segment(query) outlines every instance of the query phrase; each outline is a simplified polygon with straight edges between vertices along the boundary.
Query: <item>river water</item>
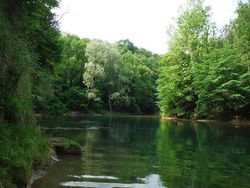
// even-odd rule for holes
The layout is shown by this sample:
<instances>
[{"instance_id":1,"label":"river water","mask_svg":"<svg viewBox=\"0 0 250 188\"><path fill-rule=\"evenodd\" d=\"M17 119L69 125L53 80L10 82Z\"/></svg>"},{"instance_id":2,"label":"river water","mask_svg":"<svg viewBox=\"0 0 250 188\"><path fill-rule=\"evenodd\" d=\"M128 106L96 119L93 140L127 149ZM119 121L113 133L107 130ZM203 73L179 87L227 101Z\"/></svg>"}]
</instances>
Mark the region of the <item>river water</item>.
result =
<instances>
[{"instance_id":1,"label":"river water","mask_svg":"<svg viewBox=\"0 0 250 188\"><path fill-rule=\"evenodd\" d=\"M58 156L59 162L55 163L49 170L47 175L34 183L32 188L61 188L65 187L112 188L215 188L219 187L228 188L246 188L250 187L250 128L243 128L232 126L227 123L192 123L188 121L173 121L161 120L157 117L147 116L140 117L110 116L87 116L83 117L61 117L44 120L40 122L40 126L51 129L42 129L48 137L65 137L76 141L81 144L83 151L83 156L77 156L64 155ZM67 129L73 127L79 128L74 130Z\"/></svg>"}]
</instances>

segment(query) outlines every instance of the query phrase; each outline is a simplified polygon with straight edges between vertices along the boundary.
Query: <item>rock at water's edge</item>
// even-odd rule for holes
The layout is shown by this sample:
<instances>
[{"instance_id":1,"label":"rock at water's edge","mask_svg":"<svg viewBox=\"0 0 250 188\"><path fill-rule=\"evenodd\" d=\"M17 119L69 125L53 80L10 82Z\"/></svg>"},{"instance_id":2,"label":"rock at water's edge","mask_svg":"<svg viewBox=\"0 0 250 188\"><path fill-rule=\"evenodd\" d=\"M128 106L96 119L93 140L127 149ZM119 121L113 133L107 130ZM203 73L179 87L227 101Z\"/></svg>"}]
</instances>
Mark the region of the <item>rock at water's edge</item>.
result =
<instances>
[{"instance_id":1,"label":"rock at water's edge","mask_svg":"<svg viewBox=\"0 0 250 188\"><path fill-rule=\"evenodd\" d=\"M46 173L49 167L53 164L58 161L57 156L55 151L51 148L48 153L47 161L46 159L43 164L37 168L32 170L34 171L33 172L31 177L28 183L27 188L32 188L32 184L38 179L46 175ZM0 188L2 188L1 185Z\"/></svg>"},{"instance_id":2,"label":"rock at water's edge","mask_svg":"<svg viewBox=\"0 0 250 188\"><path fill-rule=\"evenodd\" d=\"M78 143L68 139L64 138L51 138L49 139L53 148L57 154L64 154L77 155L81 155L82 153L81 147Z\"/></svg>"}]
</instances>

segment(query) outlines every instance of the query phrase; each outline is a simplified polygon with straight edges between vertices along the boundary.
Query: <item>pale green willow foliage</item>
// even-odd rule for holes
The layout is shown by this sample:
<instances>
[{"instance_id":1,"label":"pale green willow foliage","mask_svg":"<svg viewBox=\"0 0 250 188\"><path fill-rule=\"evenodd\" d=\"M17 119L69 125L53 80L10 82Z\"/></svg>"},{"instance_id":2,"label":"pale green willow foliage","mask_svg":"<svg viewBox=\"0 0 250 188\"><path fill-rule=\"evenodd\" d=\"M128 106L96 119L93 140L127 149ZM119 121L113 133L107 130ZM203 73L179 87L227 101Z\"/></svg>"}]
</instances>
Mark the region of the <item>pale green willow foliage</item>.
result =
<instances>
[{"instance_id":1,"label":"pale green willow foliage","mask_svg":"<svg viewBox=\"0 0 250 188\"><path fill-rule=\"evenodd\" d=\"M90 62L85 64L85 71L83 75L83 82L86 86L88 90L87 91L87 96L88 100L94 100L98 99L97 94L98 96L98 92L95 87L95 81L98 79L103 79L104 77L104 71L103 67L98 64L94 64L93 62Z\"/></svg>"},{"instance_id":2,"label":"pale green willow foliage","mask_svg":"<svg viewBox=\"0 0 250 188\"><path fill-rule=\"evenodd\" d=\"M84 78L84 83L89 90L88 94L88 98L96 97L96 91L103 87L104 89L104 94L108 100L108 103L110 111L113 111L113 103L116 98L117 100L117 92L119 92L119 88L118 88L120 80L119 77L119 70L120 68L118 63L120 56L120 54L116 46L106 42L94 40L90 42L87 46L85 53L87 57L89 62L85 67L85 72L83 76ZM98 86L98 82L101 82L101 85ZM97 82L97 84L94 83Z\"/></svg>"}]
</instances>

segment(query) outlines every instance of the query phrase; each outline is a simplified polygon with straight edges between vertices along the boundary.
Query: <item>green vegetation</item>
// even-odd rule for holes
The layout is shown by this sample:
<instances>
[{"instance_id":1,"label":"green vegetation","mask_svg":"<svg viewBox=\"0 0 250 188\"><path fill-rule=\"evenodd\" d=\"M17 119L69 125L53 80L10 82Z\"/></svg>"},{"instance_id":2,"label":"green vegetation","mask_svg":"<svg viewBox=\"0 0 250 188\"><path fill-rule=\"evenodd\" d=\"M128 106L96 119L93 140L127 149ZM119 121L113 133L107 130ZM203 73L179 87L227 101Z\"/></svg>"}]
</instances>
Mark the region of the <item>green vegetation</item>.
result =
<instances>
[{"instance_id":1,"label":"green vegetation","mask_svg":"<svg viewBox=\"0 0 250 188\"><path fill-rule=\"evenodd\" d=\"M57 6L57 0L30 1L6 0L0 0L0 7L0 76L0 107L3 121L1 120L0 127L1 131L0 138L1 147L0 148L0 183L5 187L26 187L32 172L32 168L40 164L46 159L48 151L48 144L42 137L36 127L36 123L33 114L33 106L32 102L34 97L43 85L42 81L41 73L48 72L53 64L60 60L61 48L59 41L60 34L57 29L51 9Z\"/></svg>"},{"instance_id":2,"label":"green vegetation","mask_svg":"<svg viewBox=\"0 0 250 188\"><path fill-rule=\"evenodd\" d=\"M218 31L214 24L210 22L209 8L203 6L200 0L189 1L188 5L177 20L176 26L169 31L171 38L169 42L169 51L163 57L136 46L129 40L121 40L113 44L99 40L82 39L73 35L62 35L59 31L55 16L51 10L59 5L57 0L0 0L0 100L1 128L0 183L7 187L24 186L32 171L32 167L41 163L48 153L48 146L47 141L43 139L36 127L36 121L32 113L55 114L60 114L71 111L80 111L85 113L110 111L110 113L121 112L141 114L145 113L150 114L157 112L159 107L163 115L192 118L219 118L250 117L250 16L250 2L240 3L237 11L238 17L222 30Z\"/></svg>"},{"instance_id":3,"label":"green vegetation","mask_svg":"<svg viewBox=\"0 0 250 188\"><path fill-rule=\"evenodd\" d=\"M108 105L110 112L114 111L123 111L139 113L142 112L147 113L151 113L155 112L155 100L154 93L155 95L156 70L158 57L151 54L146 51L140 54L136 50L133 54L133 49L139 49L133 46L132 51L128 49L133 45L130 41L126 40L118 42L118 47L101 41L92 41L87 45L86 52L89 62L85 66L85 71L83 75L84 83L87 88L88 103L96 101L103 102ZM147 58L147 53L149 54ZM142 52L142 48L140 52Z\"/></svg>"},{"instance_id":4,"label":"green vegetation","mask_svg":"<svg viewBox=\"0 0 250 188\"><path fill-rule=\"evenodd\" d=\"M161 57L137 46L128 40L121 40L114 44L99 40L83 39L73 35L62 35L58 32L56 23L50 10L57 5L56 1L25 3L19 5L12 2L5 3L6 7L2 6L1 24L4 29L1 33L1 60L8 63L2 63L1 79L0 108L4 113L4 117L12 122L22 122L26 125L32 118L32 107L35 112L47 114L60 114L71 111L80 111L85 113L110 111L111 112L143 113L151 114L157 112L159 107L161 114L171 116L190 118L220 118L249 117L250 94L249 57L249 2L239 4L237 11L238 17L220 31L215 26L210 20L209 8L203 6L202 1L189 1L174 25L169 31L170 36L168 53ZM22 12L24 16L15 17L15 12L6 14L7 10L14 7L17 12ZM41 19L46 16L45 21Z\"/></svg>"},{"instance_id":5,"label":"green vegetation","mask_svg":"<svg viewBox=\"0 0 250 188\"><path fill-rule=\"evenodd\" d=\"M157 112L156 97L156 82L160 56L152 53L144 49L137 48L133 43L128 40L122 40L114 44L99 40L82 39L76 36L68 34L61 36L61 41L64 47L62 53L62 60L54 65L54 74L43 72L41 75L43 82L38 88L35 97L35 111L50 114L57 114L64 113L68 111L81 111L86 113L95 112L103 112L108 110L112 112L147 113L153 113Z\"/></svg>"},{"instance_id":6,"label":"green vegetation","mask_svg":"<svg viewBox=\"0 0 250 188\"><path fill-rule=\"evenodd\" d=\"M201 1L192 1L178 18L176 27L170 31L172 37L169 43L169 51L162 59L159 71L158 88L159 105L161 113L165 115L189 118L234 118L235 116L246 117L250 117L250 74L249 70L250 62L249 55L250 29L249 25L250 21L249 13L250 9L250 3L240 3L237 11L238 16L229 26L225 27L223 31L218 32L213 23L209 22L209 8L202 5Z\"/></svg>"},{"instance_id":7,"label":"green vegetation","mask_svg":"<svg viewBox=\"0 0 250 188\"><path fill-rule=\"evenodd\" d=\"M54 69L54 74L51 76L54 81L54 85L46 92L51 94L48 103L44 104L42 108L37 108L36 111L40 111L50 113L52 114L65 112L68 110L87 111L85 106L87 102L86 95L86 89L84 86L83 81L82 74L84 70L85 63L87 63L87 59L85 55L86 44L87 45L89 41L88 39L81 39L76 36L64 35L66 36L61 36L61 41L63 46L62 57L62 61L55 64Z\"/></svg>"},{"instance_id":8,"label":"green vegetation","mask_svg":"<svg viewBox=\"0 0 250 188\"><path fill-rule=\"evenodd\" d=\"M47 158L48 150L49 149L47 140L41 136L36 127L30 125L25 129L19 125L3 125L1 122L0 127L1 134L0 135L0 145L1 143L0 151L1 155L0 156L0 182L2 182L3 186L9 188L22 187L26 187L30 177L31 177L33 168L36 168L43 164L44 160L48 159Z\"/></svg>"}]
</instances>

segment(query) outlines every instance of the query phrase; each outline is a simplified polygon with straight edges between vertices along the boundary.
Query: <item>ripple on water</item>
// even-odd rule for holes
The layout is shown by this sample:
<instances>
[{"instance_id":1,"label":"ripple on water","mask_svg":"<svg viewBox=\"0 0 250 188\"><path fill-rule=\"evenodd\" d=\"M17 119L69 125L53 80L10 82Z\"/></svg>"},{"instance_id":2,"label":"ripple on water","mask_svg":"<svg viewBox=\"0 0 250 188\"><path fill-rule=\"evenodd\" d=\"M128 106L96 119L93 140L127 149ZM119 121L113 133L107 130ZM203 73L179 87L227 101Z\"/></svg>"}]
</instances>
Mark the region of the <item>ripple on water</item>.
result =
<instances>
[{"instance_id":1,"label":"ripple on water","mask_svg":"<svg viewBox=\"0 0 250 188\"><path fill-rule=\"evenodd\" d=\"M118 180L119 178L111 176L100 176L86 175L76 176L78 175L70 175L70 177L79 178L94 179L105 179L114 180Z\"/></svg>"},{"instance_id":2,"label":"ripple on water","mask_svg":"<svg viewBox=\"0 0 250 188\"><path fill-rule=\"evenodd\" d=\"M137 178L144 181L144 183L115 183L101 182L81 181L73 181L65 182L61 183L62 186L69 187L80 187L99 188L166 188L166 187L162 185L162 183L158 174L152 174L144 178ZM84 175L80 176L72 176L77 178L98 179L111 179L115 180L119 179L117 177L109 176L97 176L87 175Z\"/></svg>"}]
</instances>

